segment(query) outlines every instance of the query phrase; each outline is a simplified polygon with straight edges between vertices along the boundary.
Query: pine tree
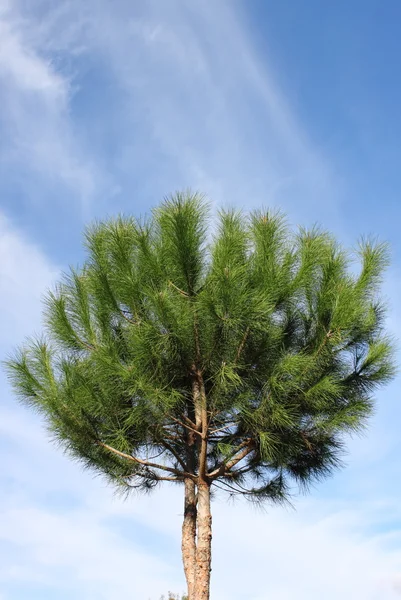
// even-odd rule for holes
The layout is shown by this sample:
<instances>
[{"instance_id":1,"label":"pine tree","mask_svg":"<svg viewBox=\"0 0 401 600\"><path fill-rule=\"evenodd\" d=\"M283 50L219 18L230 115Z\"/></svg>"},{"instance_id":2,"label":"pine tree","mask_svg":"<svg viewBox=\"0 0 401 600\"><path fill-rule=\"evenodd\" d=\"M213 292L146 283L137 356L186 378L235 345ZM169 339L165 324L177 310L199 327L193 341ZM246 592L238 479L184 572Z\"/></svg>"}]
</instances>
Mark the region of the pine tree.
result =
<instances>
[{"instance_id":1,"label":"pine tree","mask_svg":"<svg viewBox=\"0 0 401 600\"><path fill-rule=\"evenodd\" d=\"M349 266L354 256L343 249L329 234L318 229L291 231L280 214L260 211L247 215L234 211L220 212L214 233L208 238L209 208L199 195L178 194L168 199L143 223L124 217L96 224L86 231L87 260L80 270L71 270L46 300L46 331L43 337L30 342L8 362L8 372L22 400L44 414L53 437L73 456L123 489L149 490L166 481L182 484L184 493L182 553L189 600L209 599L212 525L210 500L213 487L257 501L285 502L294 483L304 486L330 475L341 463L346 434L361 430L372 411L374 390L394 375L392 342L384 330L385 309L379 297L382 272L388 262L387 247L368 240L361 243L356 253L362 264L357 275Z\"/></svg>"}]
</instances>

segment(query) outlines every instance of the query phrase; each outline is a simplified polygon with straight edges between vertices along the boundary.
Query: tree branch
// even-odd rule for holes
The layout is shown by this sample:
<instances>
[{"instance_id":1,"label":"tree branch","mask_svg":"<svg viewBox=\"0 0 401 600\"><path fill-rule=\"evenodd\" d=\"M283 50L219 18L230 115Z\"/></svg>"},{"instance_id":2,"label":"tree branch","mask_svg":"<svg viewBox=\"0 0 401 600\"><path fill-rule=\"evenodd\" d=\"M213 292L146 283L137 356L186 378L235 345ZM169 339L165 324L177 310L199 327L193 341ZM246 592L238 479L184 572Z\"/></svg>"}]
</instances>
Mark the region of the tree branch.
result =
<instances>
[{"instance_id":1,"label":"tree branch","mask_svg":"<svg viewBox=\"0 0 401 600\"><path fill-rule=\"evenodd\" d=\"M238 361L243 350L248 337L250 331L250 327L248 326L241 341L237 351L235 359L235 363L238 362Z\"/></svg>"},{"instance_id":2,"label":"tree branch","mask_svg":"<svg viewBox=\"0 0 401 600\"><path fill-rule=\"evenodd\" d=\"M136 473L131 476L134 477L138 476L147 479L151 478L150 479L154 478L155 481L162 481L177 482L181 481L181 479L177 477L164 476L158 475L158 474L151 471L150 470L148 474Z\"/></svg>"},{"instance_id":3,"label":"tree branch","mask_svg":"<svg viewBox=\"0 0 401 600\"><path fill-rule=\"evenodd\" d=\"M252 495L253 491L251 490L247 490L243 488L242 490L239 490L235 488L224 480L219 480L219 484L216 483L216 481L213 481L213 485L219 489L223 490L223 491L227 492L227 490L220 486L224 485L232 491L228 492L233 495L233 494L242 495Z\"/></svg>"},{"instance_id":4,"label":"tree branch","mask_svg":"<svg viewBox=\"0 0 401 600\"><path fill-rule=\"evenodd\" d=\"M190 297L190 295L186 292L178 287L170 280L169 283L175 290L179 292L179 294L185 297Z\"/></svg>"},{"instance_id":5,"label":"tree branch","mask_svg":"<svg viewBox=\"0 0 401 600\"><path fill-rule=\"evenodd\" d=\"M234 477L243 475L250 472L253 468L253 466L248 465L241 468L237 469L239 470L227 472L224 473L224 477L230 477L234 478Z\"/></svg>"},{"instance_id":6,"label":"tree branch","mask_svg":"<svg viewBox=\"0 0 401 600\"><path fill-rule=\"evenodd\" d=\"M227 459L220 464L220 466L210 473L208 475L209 478L217 478L223 475L242 460L244 458L254 449L254 444L252 439L248 439L240 444L232 455Z\"/></svg>"},{"instance_id":7,"label":"tree branch","mask_svg":"<svg viewBox=\"0 0 401 600\"><path fill-rule=\"evenodd\" d=\"M157 464L144 460L138 458L120 451L104 443L99 441L98 445L119 456L125 459L147 467L154 468L172 473L176 475L181 478L188 477L193 477L193 475L189 473L180 471L180 470L162 465Z\"/></svg>"},{"instance_id":8,"label":"tree branch","mask_svg":"<svg viewBox=\"0 0 401 600\"><path fill-rule=\"evenodd\" d=\"M188 470L188 468L186 464L183 460L175 450L169 443L162 439L161 443L176 459L181 466L184 470L186 473Z\"/></svg>"},{"instance_id":9,"label":"tree branch","mask_svg":"<svg viewBox=\"0 0 401 600\"><path fill-rule=\"evenodd\" d=\"M230 427L237 426L240 424L237 422L233 422L214 430L210 431L209 436L213 435Z\"/></svg>"},{"instance_id":10,"label":"tree branch","mask_svg":"<svg viewBox=\"0 0 401 600\"><path fill-rule=\"evenodd\" d=\"M130 312L123 309L119 308L119 311L124 320L131 324L136 325L138 324L138 320L134 320L127 316L127 314L131 314Z\"/></svg>"},{"instance_id":11,"label":"tree branch","mask_svg":"<svg viewBox=\"0 0 401 600\"><path fill-rule=\"evenodd\" d=\"M183 427L195 433L200 436L202 435L202 433L193 427L184 423L178 419L172 416L168 417L170 418Z\"/></svg>"},{"instance_id":12,"label":"tree branch","mask_svg":"<svg viewBox=\"0 0 401 600\"><path fill-rule=\"evenodd\" d=\"M87 350L91 351L91 352L95 350L95 346L81 339L80 336L77 335L75 331L74 330L75 337L79 344L80 344Z\"/></svg>"}]
</instances>

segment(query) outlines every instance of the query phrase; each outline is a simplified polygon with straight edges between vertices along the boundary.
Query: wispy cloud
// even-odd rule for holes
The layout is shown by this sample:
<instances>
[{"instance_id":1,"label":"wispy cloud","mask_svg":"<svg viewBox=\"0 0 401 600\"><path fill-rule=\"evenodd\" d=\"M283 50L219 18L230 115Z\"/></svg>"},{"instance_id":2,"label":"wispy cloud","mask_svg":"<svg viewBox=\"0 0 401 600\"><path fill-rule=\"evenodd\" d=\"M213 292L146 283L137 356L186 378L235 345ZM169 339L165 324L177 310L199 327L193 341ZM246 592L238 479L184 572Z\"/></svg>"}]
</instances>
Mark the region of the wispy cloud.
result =
<instances>
[{"instance_id":1,"label":"wispy cloud","mask_svg":"<svg viewBox=\"0 0 401 600\"><path fill-rule=\"evenodd\" d=\"M85 197L100 194L101 175L109 182L111 177L118 187L117 205L132 208L132 193L143 197L142 204L184 185L200 188L219 202L251 206L255 204L283 204L298 216L314 209L314 218L335 212L337 186L326 159L313 145L280 88L266 56L262 62L241 17L240 5L223 0L218 3L149 0L145 3L92 1L83 4L75 0L64 0L59 3L40 2L36 8L24 12L13 10L3 11L3 55L8 57L0 71L7 80L7 110L11 118L14 149L35 167L62 178ZM80 102L85 102L84 120L78 120L73 107L80 107ZM84 122L86 144L78 133Z\"/></svg>"},{"instance_id":2,"label":"wispy cloud","mask_svg":"<svg viewBox=\"0 0 401 600\"><path fill-rule=\"evenodd\" d=\"M3 474L10 484L0 495L0 546L6 544L10 551L4 554L0 575L3 589L13 597L21 582L39 589L50 589L54 596L68 592L70 598L99 598L110 600L129 594L136 598L158 600L160 594L172 588L179 591L184 586L180 564L180 524L182 516L182 498L178 489L166 488L146 497L132 497L125 502L115 497L97 480L75 468L61 455L44 451L43 437L24 432L28 423L23 419L16 419L14 424L23 435L13 440L12 457ZM214 520L213 595L222 600L237 598L290 600L296 595L314 600L346 598L363 598L367 600L395 600L398 596L401 555L399 548L401 532L392 527L391 534L387 533L389 512L392 520L400 518L399 506L367 502L363 506L339 501L324 502L308 499L299 500L297 512L273 507L261 513L240 502L232 506L217 499L213 506ZM38 426L30 424L30 428L39 431Z\"/></svg>"},{"instance_id":3,"label":"wispy cloud","mask_svg":"<svg viewBox=\"0 0 401 600\"><path fill-rule=\"evenodd\" d=\"M172 583L180 584L170 564L146 552L137 544L127 542L110 527L105 526L101 520L107 516L96 512L91 514L88 510L64 511L64 514L36 508L18 507L2 512L0 541L7 542L21 550L21 557L13 566L3 560L0 572L0 579L5 587L14 581L18 584L24 582L33 585L42 584L45 589L51 589L54 597L67 593L73 598L99 598L110 600L131 594L135 598L148 598L152 594L158 600L160 591L166 590Z\"/></svg>"},{"instance_id":4,"label":"wispy cloud","mask_svg":"<svg viewBox=\"0 0 401 600\"><path fill-rule=\"evenodd\" d=\"M19 177L23 172L27 185L32 174L41 177L44 186L50 185L55 189L61 185L70 191L70 197L79 199L85 206L99 189L102 178L90 154L86 152L71 115L71 103L74 93L73 77L49 46L45 27L35 19L29 17L19 10L19 3L3 3L0 8L0 98L2 106L0 121L2 140L0 147L0 164L3 174L3 186L12 169L19 169Z\"/></svg>"},{"instance_id":5,"label":"wispy cloud","mask_svg":"<svg viewBox=\"0 0 401 600\"><path fill-rule=\"evenodd\" d=\"M0 347L4 349L15 343L25 336L34 331L40 324L41 305L40 303L46 288L50 286L55 279L59 269L48 260L38 246L24 237L0 211L0 306L1 340Z\"/></svg>"},{"instance_id":6,"label":"wispy cloud","mask_svg":"<svg viewBox=\"0 0 401 600\"><path fill-rule=\"evenodd\" d=\"M321 212L334 210L335 186L326 159L313 145L286 101L266 60L262 64L241 21L241 16L232 3L222 1L213 5L199 1L188 3L176 0L168 4L155 0L134 7L122 1L117 6L104 3L93 23L93 43L109 68L115 71L125 100L125 117L129 127L135 127L135 133L130 141L123 137L122 167L134 169L141 167L141 154L145 153L150 187L176 187L185 184L201 187L218 201L247 205L263 202L268 204L283 203L299 214L298 203L302 202L302 212L315 208ZM321 200L324 193L327 205L323 208ZM155 155L148 154L150 147Z\"/></svg>"}]
</instances>

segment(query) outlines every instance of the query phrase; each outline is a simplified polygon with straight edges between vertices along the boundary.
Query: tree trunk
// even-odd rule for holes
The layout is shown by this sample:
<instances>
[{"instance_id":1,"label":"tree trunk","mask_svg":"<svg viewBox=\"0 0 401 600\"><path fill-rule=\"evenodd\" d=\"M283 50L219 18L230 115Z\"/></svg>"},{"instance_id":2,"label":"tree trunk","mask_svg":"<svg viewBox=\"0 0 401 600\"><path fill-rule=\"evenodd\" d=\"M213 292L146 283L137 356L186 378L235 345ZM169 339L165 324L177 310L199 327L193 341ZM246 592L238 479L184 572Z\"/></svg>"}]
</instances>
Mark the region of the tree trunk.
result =
<instances>
[{"instance_id":1,"label":"tree trunk","mask_svg":"<svg viewBox=\"0 0 401 600\"><path fill-rule=\"evenodd\" d=\"M198 488L197 528L196 568L195 595L195 600L209 600L210 595L211 550L212 530L212 522L210 500L210 485L206 482L200 482Z\"/></svg>"},{"instance_id":2,"label":"tree trunk","mask_svg":"<svg viewBox=\"0 0 401 600\"><path fill-rule=\"evenodd\" d=\"M196 523L197 519L196 492L195 482L191 479L185 479L185 486L184 519L182 529L182 554L189 600L195 600L196 561Z\"/></svg>"}]
</instances>

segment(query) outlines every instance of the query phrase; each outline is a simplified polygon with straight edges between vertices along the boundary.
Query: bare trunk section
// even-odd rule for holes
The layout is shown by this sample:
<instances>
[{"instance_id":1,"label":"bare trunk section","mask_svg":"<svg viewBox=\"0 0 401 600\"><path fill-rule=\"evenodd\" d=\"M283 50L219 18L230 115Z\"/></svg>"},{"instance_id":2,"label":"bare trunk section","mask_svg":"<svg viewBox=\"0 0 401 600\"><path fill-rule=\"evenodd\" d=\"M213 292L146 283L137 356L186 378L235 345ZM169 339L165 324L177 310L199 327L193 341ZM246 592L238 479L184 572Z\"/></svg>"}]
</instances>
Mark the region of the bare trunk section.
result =
<instances>
[{"instance_id":1,"label":"bare trunk section","mask_svg":"<svg viewBox=\"0 0 401 600\"><path fill-rule=\"evenodd\" d=\"M210 485L205 482L200 482L198 489L197 531L196 567L195 600L209 600L210 596L211 551L212 529L212 521L210 499Z\"/></svg>"},{"instance_id":2,"label":"bare trunk section","mask_svg":"<svg viewBox=\"0 0 401 600\"><path fill-rule=\"evenodd\" d=\"M200 371L196 370L196 374L193 383L193 397L196 421L196 428L200 435L196 436L196 440L198 451L198 474L200 483L205 481L207 466L208 427L207 408L207 400L202 375Z\"/></svg>"},{"instance_id":3,"label":"bare trunk section","mask_svg":"<svg viewBox=\"0 0 401 600\"><path fill-rule=\"evenodd\" d=\"M212 528L212 522L210 502L210 484L207 474L208 428L207 399L202 374L199 368L194 364L193 372L194 376L193 383L193 403L196 431L197 464L198 471L196 484L197 494L196 535L196 556L194 592L193 600L209 600L210 594L211 550Z\"/></svg>"},{"instance_id":4,"label":"bare trunk section","mask_svg":"<svg viewBox=\"0 0 401 600\"><path fill-rule=\"evenodd\" d=\"M182 529L182 554L189 600L195 600L196 563L196 526L197 518L196 495L196 489L195 482L191 479L185 479L185 486L184 519Z\"/></svg>"},{"instance_id":5,"label":"bare trunk section","mask_svg":"<svg viewBox=\"0 0 401 600\"><path fill-rule=\"evenodd\" d=\"M193 370L195 374L193 381L192 387L193 395L193 415L195 418L196 430L200 432L202 425L202 406L203 402L202 393L202 384L200 380L199 372L197 370L195 365L193 365ZM197 442L199 441L197 438Z\"/></svg>"}]
</instances>

